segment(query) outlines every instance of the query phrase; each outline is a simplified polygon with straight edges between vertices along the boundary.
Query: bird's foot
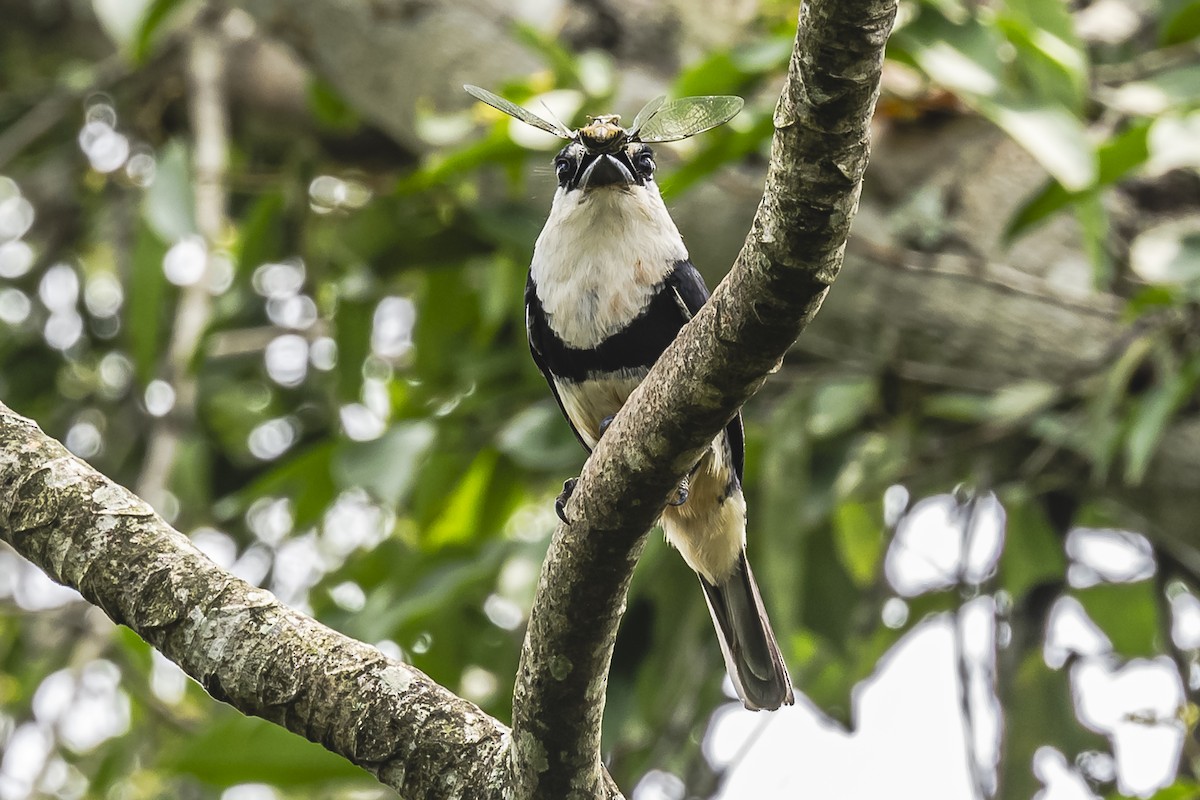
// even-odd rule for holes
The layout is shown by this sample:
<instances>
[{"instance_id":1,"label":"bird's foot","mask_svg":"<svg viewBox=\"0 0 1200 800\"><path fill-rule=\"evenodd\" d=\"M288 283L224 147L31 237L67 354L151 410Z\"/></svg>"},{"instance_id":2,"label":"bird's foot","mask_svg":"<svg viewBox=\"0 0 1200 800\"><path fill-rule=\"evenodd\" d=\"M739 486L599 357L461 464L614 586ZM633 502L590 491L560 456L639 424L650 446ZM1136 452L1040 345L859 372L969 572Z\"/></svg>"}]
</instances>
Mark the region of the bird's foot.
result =
<instances>
[{"instance_id":1,"label":"bird's foot","mask_svg":"<svg viewBox=\"0 0 1200 800\"><path fill-rule=\"evenodd\" d=\"M576 477L564 481L562 491L557 497L554 505L557 516L565 523L569 525L571 521L566 517L565 507L571 496L579 479Z\"/></svg>"},{"instance_id":2,"label":"bird's foot","mask_svg":"<svg viewBox=\"0 0 1200 800\"><path fill-rule=\"evenodd\" d=\"M669 506L681 506L687 501L689 494L689 478L684 478L677 488L675 497L667 502Z\"/></svg>"}]
</instances>

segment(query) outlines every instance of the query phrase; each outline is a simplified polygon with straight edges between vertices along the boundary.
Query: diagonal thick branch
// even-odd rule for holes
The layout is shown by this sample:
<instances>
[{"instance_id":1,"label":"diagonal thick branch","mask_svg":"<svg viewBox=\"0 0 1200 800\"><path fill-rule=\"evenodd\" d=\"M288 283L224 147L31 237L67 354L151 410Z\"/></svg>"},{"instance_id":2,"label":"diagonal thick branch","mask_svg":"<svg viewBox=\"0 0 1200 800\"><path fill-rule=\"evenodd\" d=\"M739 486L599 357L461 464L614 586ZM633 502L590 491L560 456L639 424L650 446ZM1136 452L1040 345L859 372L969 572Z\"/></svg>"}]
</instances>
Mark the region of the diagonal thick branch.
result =
<instances>
[{"instance_id":1,"label":"diagonal thick branch","mask_svg":"<svg viewBox=\"0 0 1200 800\"><path fill-rule=\"evenodd\" d=\"M513 763L518 797L559 798L616 797L600 765L600 732L609 663L632 572L650 528L679 480L738 409L759 388L815 314L839 270L868 158L868 128L878 91L884 47L897 11L895 0L858 0L846 3L804 2L787 80L775 114L776 129L766 189L750 233L732 271L631 396L586 463L568 509L572 524L558 526L544 565L525 642L514 697Z\"/></svg>"},{"instance_id":2,"label":"diagonal thick branch","mask_svg":"<svg viewBox=\"0 0 1200 800\"><path fill-rule=\"evenodd\" d=\"M218 567L132 493L104 477L0 402L0 537L58 582L75 588L116 622L127 625L198 681L210 694L246 714L263 717L309 739L367 769L406 798L500 797L507 778L502 755L509 735L504 726L409 665L387 658L378 649L343 635L282 604L268 591L252 586Z\"/></svg>"}]
</instances>

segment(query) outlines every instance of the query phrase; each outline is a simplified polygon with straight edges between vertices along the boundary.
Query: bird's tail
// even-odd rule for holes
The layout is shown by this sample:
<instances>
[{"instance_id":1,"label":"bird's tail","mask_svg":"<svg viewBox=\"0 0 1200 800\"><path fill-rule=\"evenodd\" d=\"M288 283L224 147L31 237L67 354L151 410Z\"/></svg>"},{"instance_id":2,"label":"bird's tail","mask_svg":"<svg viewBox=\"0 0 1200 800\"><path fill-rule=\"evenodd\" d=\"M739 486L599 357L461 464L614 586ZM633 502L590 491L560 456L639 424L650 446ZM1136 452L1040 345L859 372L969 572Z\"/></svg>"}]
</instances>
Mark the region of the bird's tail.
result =
<instances>
[{"instance_id":1,"label":"bird's tail","mask_svg":"<svg viewBox=\"0 0 1200 800\"><path fill-rule=\"evenodd\" d=\"M730 676L743 703L750 710L776 710L782 705L791 705L794 701L792 686L754 578L743 550L736 568L728 578L716 585L700 578Z\"/></svg>"}]
</instances>

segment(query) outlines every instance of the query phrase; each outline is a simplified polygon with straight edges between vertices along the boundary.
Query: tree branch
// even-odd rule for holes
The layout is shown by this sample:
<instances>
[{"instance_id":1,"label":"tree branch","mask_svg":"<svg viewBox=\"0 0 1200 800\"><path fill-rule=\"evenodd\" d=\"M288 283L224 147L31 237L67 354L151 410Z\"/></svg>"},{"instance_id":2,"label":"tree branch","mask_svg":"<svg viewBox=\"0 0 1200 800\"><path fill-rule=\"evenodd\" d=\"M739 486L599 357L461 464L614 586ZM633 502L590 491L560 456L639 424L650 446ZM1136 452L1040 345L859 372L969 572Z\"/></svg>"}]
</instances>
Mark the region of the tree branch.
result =
<instances>
[{"instance_id":1,"label":"tree branch","mask_svg":"<svg viewBox=\"0 0 1200 800\"><path fill-rule=\"evenodd\" d=\"M0 537L59 582L74 587L117 622L130 627L199 682L211 694L242 712L275 722L360 765L407 798L500 798L507 778L503 756L509 735L503 725L416 670L283 605L270 592L253 586L220 569L131 492L101 476L30 422L0 403Z\"/></svg>"},{"instance_id":2,"label":"tree branch","mask_svg":"<svg viewBox=\"0 0 1200 800\"><path fill-rule=\"evenodd\" d=\"M816 312L838 272L868 157L868 125L877 95L884 46L897 10L893 0L857 0L849 3L804 3L787 81L775 115L776 131L766 189L748 239L731 272L634 392L585 465L567 512L575 524L559 526L547 555L532 612L514 695L513 755L517 796L546 798L611 797L600 766L600 725L609 662L634 563L670 492L741 405L757 390Z\"/></svg>"}]
</instances>

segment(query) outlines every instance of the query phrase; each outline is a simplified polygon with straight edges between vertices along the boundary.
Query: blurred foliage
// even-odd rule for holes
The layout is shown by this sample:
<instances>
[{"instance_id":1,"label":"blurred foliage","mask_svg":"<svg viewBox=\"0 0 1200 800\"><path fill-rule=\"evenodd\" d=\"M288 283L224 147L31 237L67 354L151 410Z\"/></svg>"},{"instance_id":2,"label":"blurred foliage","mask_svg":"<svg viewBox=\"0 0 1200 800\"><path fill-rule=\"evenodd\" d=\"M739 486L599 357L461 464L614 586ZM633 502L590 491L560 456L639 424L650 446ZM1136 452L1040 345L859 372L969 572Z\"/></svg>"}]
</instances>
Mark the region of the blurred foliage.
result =
<instances>
[{"instance_id":1,"label":"blurred foliage","mask_svg":"<svg viewBox=\"0 0 1200 800\"><path fill-rule=\"evenodd\" d=\"M418 108L418 128L440 145L422 159L391 144L331 84L310 76L294 119L235 110L225 226L217 242L199 240L185 84L187 38L197 6L188 0L110 3L58 0L0 30L0 132L47 118L44 131L14 151L0 134L0 398L115 479L138 488L155 437L182 431L160 510L216 560L333 626L402 658L506 720L523 626L553 521L552 497L584 459L527 356L521 312L525 268L550 195L544 153L514 141L513 123L480 107L448 114ZM1055 603L1073 597L1105 635L1112 664L1168 652L1186 675L1198 656L1169 642L1173 602L1198 590L1179 561L1159 562L1155 578L1074 580L1081 559L1063 549L1071 526L1120 527L1130 516L1087 489L1111 481L1140 484L1171 420L1194 407L1200 362L1186 326L1144 329L1101 374L1078 384L1018 383L993 393L904 385L887 369L815 362L778 376L746 411L750 547L798 688L831 719L854 724L854 690L909 632L961 613L966 599L990 598L1001 636L994 685L1006 715L1001 796L1029 798L1040 785L1031 767L1041 747L1075 758L1113 745L1075 717L1068 668L1046 662L1044 632ZM1198 168L1200 2L1172 0L1118 40L1084 40L1077 11L1060 2L905 2L889 54L881 116L901 123L944 114L979 114L1007 132L1047 173L1007 226L1014 241L1060 212L1077 216L1098 286L1124 291L1131 321L1182 312L1200 297L1200 230L1176 219L1143 232L1126 260L1114 257L1108 200L1123 180ZM40 792L66 797L214 797L234 785L269 784L290 797L386 796L369 777L296 737L213 703L127 631L110 627L6 552L0 555L0 731L6 752L42 753L30 774L4 767L7 797ZM723 702L720 657L691 573L655 536L636 574L609 684L605 737L609 766L624 787L654 767L683 776L698 795L718 783L699 748L712 711ZM674 95L736 93L751 101L735 123L683 144L661 183L671 201L722 169L765 164L776 91L790 55L794 8L766 2L732 47L695 53L673 82ZM993 487L1007 515L1006 545L970 579L953 570L919 591L899 592L887 568L924 495L963 509L943 492L963 480ZM617 97L617 68L602 50L571 51L549 32L525 27L513 32L546 66L526 80L490 87L534 109L542 98L570 120ZM199 354L187 365L166 362L178 305L198 252L210 262L213 302ZM125 720L111 731L80 740L63 721L63 704ZM195 407L174 396L179 372L195 375ZM1112 777L1078 768L1102 794L1115 792ZM1195 786L1184 778L1156 797L1191 797ZM1074 471L1028 454L1066 452ZM725 264L699 264L714 279Z\"/></svg>"}]
</instances>

